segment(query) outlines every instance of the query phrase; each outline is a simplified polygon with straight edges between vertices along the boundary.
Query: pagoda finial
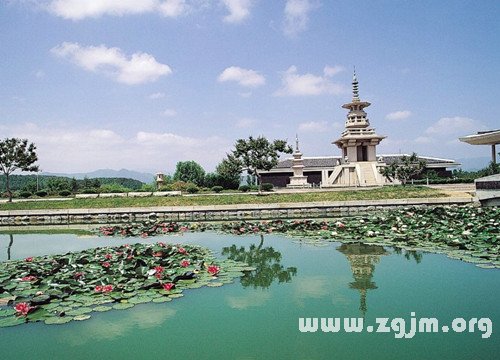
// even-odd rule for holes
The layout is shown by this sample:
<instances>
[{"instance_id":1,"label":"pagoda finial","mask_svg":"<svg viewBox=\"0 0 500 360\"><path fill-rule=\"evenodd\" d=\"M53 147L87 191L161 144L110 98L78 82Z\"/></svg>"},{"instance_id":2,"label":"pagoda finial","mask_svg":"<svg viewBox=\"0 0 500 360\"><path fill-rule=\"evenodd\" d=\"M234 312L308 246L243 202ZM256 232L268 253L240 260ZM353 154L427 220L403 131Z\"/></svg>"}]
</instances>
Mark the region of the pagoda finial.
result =
<instances>
[{"instance_id":1,"label":"pagoda finial","mask_svg":"<svg viewBox=\"0 0 500 360\"><path fill-rule=\"evenodd\" d=\"M296 151L299 151L299 143L298 134L296 134Z\"/></svg>"},{"instance_id":2,"label":"pagoda finial","mask_svg":"<svg viewBox=\"0 0 500 360\"><path fill-rule=\"evenodd\" d=\"M358 82L356 74L355 67L354 68L353 79L352 83L353 91L353 102L360 101L359 97L359 93Z\"/></svg>"}]
</instances>

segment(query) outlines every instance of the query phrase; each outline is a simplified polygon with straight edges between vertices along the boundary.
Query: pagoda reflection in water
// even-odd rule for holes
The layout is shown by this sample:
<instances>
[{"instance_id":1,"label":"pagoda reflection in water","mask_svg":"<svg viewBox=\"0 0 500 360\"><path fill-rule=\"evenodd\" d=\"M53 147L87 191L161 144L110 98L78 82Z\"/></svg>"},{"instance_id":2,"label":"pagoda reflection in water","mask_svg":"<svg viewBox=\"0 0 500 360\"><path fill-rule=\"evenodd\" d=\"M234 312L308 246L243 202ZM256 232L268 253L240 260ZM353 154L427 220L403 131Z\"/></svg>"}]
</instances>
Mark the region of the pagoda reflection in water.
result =
<instances>
[{"instance_id":1,"label":"pagoda reflection in water","mask_svg":"<svg viewBox=\"0 0 500 360\"><path fill-rule=\"evenodd\" d=\"M343 244L336 249L346 256L350 264L354 279L354 281L349 284L349 288L358 290L360 294L360 306L359 308L364 319L367 309L366 299L368 290L377 289L376 283L372 281L373 274L375 269L375 264L379 263L381 256L390 254L385 250L383 246L373 245L369 245L361 243L352 243L350 244Z\"/></svg>"}]
</instances>

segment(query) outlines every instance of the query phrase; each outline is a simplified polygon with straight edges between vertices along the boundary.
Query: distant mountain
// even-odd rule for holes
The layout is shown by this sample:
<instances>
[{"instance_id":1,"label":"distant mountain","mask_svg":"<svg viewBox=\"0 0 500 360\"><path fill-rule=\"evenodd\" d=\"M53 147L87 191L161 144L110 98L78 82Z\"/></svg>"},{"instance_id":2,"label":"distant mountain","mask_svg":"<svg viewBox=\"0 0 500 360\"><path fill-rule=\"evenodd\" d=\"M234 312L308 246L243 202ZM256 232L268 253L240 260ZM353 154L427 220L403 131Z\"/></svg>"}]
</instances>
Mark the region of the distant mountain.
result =
<instances>
[{"instance_id":1,"label":"distant mountain","mask_svg":"<svg viewBox=\"0 0 500 360\"><path fill-rule=\"evenodd\" d=\"M117 170L109 169L100 169L92 172L84 173L50 173L44 172L40 175L57 176L61 176L78 179L89 178L125 178L134 179L140 181L144 183L151 183L154 179L154 175L149 173L145 173L124 169Z\"/></svg>"},{"instance_id":2,"label":"distant mountain","mask_svg":"<svg viewBox=\"0 0 500 360\"><path fill-rule=\"evenodd\" d=\"M457 162L461 164L461 168L466 171L476 171L484 168L488 166L491 161L491 157L477 157L473 158L466 158L456 159Z\"/></svg>"}]
</instances>

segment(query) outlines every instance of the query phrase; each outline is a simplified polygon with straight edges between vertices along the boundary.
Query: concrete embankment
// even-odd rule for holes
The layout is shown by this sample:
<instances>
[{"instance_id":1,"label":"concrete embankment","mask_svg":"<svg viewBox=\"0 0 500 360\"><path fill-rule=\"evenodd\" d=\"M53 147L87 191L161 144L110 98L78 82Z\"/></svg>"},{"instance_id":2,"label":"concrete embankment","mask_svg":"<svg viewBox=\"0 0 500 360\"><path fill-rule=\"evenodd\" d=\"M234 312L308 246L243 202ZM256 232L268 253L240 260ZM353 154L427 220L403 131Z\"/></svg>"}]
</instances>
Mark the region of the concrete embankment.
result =
<instances>
[{"instance_id":1,"label":"concrete embankment","mask_svg":"<svg viewBox=\"0 0 500 360\"><path fill-rule=\"evenodd\" d=\"M413 206L462 205L474 203L474 199L470 197L446 197L444 198L428 198L348 201L302 203L258 204L247 204L208 206L150 207L95 209L28 210L22 210L0 211L0 226L53 225L124 223L138 222L147 220L162 221L221 221L292 218L322 218L342 216L360 213L387 210L402 207Z\"/></svg>"}]
</instances>

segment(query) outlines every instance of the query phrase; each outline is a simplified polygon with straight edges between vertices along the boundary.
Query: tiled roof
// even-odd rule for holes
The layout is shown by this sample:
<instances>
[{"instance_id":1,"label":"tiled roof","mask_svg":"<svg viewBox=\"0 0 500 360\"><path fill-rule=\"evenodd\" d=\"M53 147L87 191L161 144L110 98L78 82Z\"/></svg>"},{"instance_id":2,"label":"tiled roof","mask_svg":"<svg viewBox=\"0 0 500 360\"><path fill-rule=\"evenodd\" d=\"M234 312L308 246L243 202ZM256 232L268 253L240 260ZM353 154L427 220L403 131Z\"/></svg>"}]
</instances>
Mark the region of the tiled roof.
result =
<instances>
[{"instance_id":1,"label":"tiled roof","mask_svg":"<svg viewBox=\"0 0 500 360\"><path fill-rule=\"evenodd\" d=\"M303 163L306 168L327 167L333 167L337 165L337 161L341 157L323 157L311 158L303 157ZM289 169L292 165L292 159L287 159L277 163L279 164L275 167L280 169L285 168Z\"/></svg>"},{"instance_id":2,"label":"tiled roof","mask_svg":"<svg viewBox=\"0 0 500 360\"><path fill-rule=\"evenodd\" d=\"M340 156L332 156L326 157L303 157L303 163L306 168L332 168L337 165L337 162L340 158ZM453 160L449 159L438 158L425 156L418 156L418 158L425 161L429 165L440 164L452 166L460 165ZM386 164L390 164L403 156L411 156L407 154L392 154L386 155L380 154L382 155L377 155L377 159L381 156ZM292 159L286 159L279 162L277 166L273 169L290 169L292 165Z\"/></svg>"}]
</instances>

